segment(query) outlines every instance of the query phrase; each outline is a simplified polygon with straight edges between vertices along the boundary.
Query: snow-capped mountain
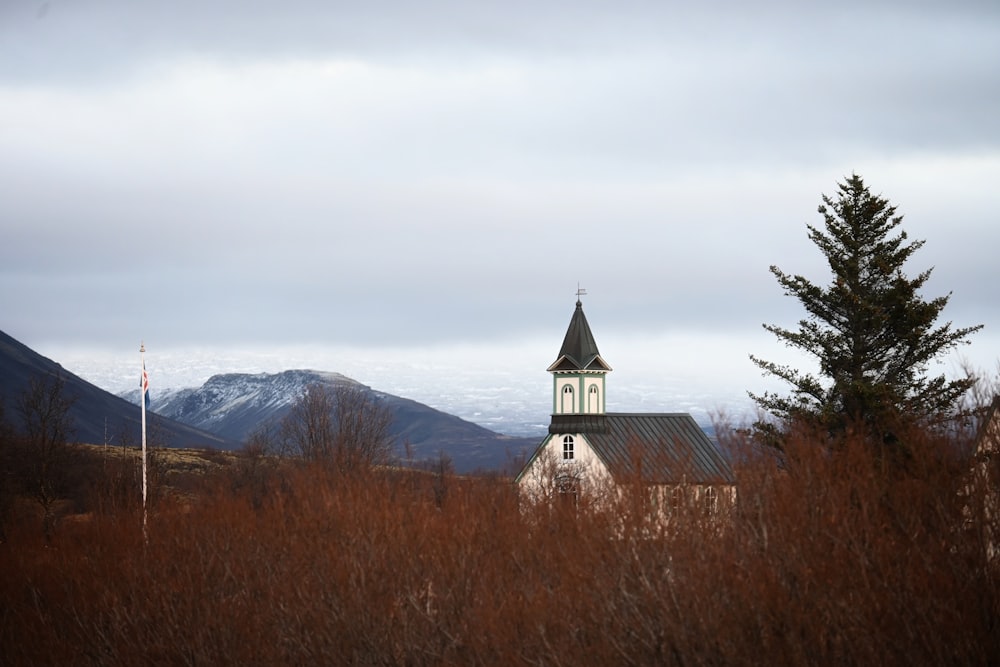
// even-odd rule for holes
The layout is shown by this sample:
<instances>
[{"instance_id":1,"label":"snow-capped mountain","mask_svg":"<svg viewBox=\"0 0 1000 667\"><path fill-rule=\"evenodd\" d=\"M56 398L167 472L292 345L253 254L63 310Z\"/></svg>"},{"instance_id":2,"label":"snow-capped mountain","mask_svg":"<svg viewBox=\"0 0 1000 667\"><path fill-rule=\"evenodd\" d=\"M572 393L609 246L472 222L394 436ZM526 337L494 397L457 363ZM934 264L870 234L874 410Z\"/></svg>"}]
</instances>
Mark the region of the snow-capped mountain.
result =
<instances>
[{"instance_id":1,"label":"snow-capped mountain","mask_svg":"<svg viewBox=\"0 0 1000 667\"><path fill-rule=\"evenodd\" d=\"M275 374L260 373L256 374L233 373L214 375L200 387L167 391L157 399L155 412L189 424L200 424L199 428L215 433L230 432L232 440L241 441L260 423L283 416L310 383L355 385L370 390L359 383L338 373L304 370L290 370Z\"/></svg>"},{"instance_id":2,"label":"snow-capped mountain","mask_svg":"<svg viewBox=\"0 0 1000 667\"><path fill-rule=\"evenodd\" d=\"M258 425L281 419L310 384L351 385L369 392L388 407L393 416L392 434L396 441L396 454L401 459L407 458L406 445L414 461L435 459L442 453L446 454L459 472L481 469L496 469L534 447L538 438L518 438L501 435L480 426L414 401L375 390L339 373L304 370L288 370L273 374L264 373L252 374L232 373L212 376L200 387L167 392L156 398L152 409L159 414L234 441L243 441Z\"/></svg>"}]
</instances>

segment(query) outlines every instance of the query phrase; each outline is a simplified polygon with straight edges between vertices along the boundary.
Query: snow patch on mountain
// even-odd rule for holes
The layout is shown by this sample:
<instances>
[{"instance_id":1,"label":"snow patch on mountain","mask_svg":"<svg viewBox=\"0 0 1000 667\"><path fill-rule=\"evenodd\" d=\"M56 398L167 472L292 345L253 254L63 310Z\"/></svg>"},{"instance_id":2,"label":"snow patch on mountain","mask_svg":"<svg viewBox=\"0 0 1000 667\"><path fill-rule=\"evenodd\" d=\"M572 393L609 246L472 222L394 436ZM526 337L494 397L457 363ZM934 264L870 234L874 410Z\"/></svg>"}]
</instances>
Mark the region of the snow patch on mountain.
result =
<instances>
[{"instance_id":1,"label":"snow patch on mountain","mask_svg":"<svg viewBox=\"0 0 1000 667\"><path fill-rule=\"evenodd\" d=\"M309 384L320 383L335 385L352 385L371 390L366 386L337 372L306 370L288 370L277 374L258 373L254 374L229 373L213 375L200 387L165 391L157 400L153 412L190 424L199 424L199 428L211 431L215 425L224 419L231 419L236 415L254 413L268 418L284 411L298 399Z\"/></svg>"}]
</instances>

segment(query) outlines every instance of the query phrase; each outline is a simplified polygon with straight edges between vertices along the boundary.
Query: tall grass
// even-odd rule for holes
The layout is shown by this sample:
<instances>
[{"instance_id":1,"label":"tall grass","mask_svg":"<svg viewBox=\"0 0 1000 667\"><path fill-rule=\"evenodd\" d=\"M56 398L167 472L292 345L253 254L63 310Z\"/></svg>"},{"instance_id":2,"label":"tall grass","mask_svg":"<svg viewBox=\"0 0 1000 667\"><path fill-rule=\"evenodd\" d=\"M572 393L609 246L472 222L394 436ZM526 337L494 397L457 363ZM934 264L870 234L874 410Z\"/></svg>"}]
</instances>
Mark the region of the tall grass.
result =
<instances>
[{"instance_id":1,"label":"tall grass","mask_svg":"<svg viewBox=\"0 0 1000 667\"><path fill-rule=\"evenodd\" d=\"M290 468L249 485L221 475L198 493L194 504L163 500L150 520L148 543L144 543L137 512L96 512L89 521L61 525L50 543L22 524L0 548L0 660L1 664L499 664L987 664L1000 658L996 569L989 561L978 522L968 511L971 498L963 463L940 456L941 443L925 439L905 469L890 467L857 442L830 453L805 436L789 443L783 463L759 455L740 458L738 505L722 519L693 511L674 516L666 530L650 531L643 504L625 492L615 502L528 506L520 502L509 479L379 470L345 476L317 467Z\"/></svg>"}]
</instances>

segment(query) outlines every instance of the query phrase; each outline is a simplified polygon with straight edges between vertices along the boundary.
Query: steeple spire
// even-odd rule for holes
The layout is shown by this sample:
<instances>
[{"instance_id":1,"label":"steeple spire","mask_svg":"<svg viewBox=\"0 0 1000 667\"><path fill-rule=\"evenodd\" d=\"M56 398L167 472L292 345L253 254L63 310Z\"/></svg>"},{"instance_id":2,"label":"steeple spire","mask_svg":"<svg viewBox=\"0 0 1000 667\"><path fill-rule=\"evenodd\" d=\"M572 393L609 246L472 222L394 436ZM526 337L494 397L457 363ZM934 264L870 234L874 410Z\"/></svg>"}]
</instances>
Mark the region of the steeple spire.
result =
<instances>
[{"instance_id":1,"label":"steeple spire","mask_svg":"<svg viewBox=\"0 0 1000 667\"><path fill-rule=\"evenodd\" d=\"M556 361L547 369L553 376L553 415L578 414L600 415L604 413L605 399L605 375L612 370L600 355L596 342L579 299L583 291L578 289L576 306Z\"/></svg>"},{"instance_id":2,"label":"steeple spire","mask_svg":"<svg viewBox=\"0 0 1000 667\"><path fill-rule=\"evenodd\" d=\"M600 356L597 344L582 308L582 303L579 299L582 290L578 290L576 306L556 361L550 366L549 371L593 370L600 371L611 371L610 367Z\"/></svg>"}]
</instances>

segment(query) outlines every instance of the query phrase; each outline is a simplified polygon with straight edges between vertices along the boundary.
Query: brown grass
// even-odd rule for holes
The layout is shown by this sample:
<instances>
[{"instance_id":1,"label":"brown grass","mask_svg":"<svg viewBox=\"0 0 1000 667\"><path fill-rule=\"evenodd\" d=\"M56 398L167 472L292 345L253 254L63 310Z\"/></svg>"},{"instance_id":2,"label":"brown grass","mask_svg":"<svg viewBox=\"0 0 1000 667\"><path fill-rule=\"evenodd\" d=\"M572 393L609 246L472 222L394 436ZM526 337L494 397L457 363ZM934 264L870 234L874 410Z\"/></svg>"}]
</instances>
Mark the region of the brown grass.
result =
<instances>
[{"instance_id":1,"label":"brown grass","mask_svg":"<svg viewBox=\"0 0 1000 667\"><path fill-rule=\"evenodd\" d=\"M206 475L193 504L166 495L151 517L145 545L136 508L94 511L90 520L60 524L50 544L32 524L13 525L0 549L0 664L496 664L679 664L988 664L1000 657L996 569L987 559L980 527L970 520L963 463L939 455L942 442L921 442L907 470L889 469L857 443L831 454L805 439L790 444L785 465L751 455L739 466L739 506L723 524L708 522L697 511L672 522L669 530L650 532L627 495L618 503L523 507L508 479L382 470L346 477L320 468L228 465Z\"/></svg>"}]
</instances>

